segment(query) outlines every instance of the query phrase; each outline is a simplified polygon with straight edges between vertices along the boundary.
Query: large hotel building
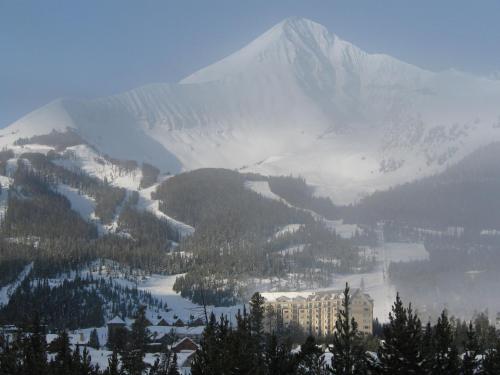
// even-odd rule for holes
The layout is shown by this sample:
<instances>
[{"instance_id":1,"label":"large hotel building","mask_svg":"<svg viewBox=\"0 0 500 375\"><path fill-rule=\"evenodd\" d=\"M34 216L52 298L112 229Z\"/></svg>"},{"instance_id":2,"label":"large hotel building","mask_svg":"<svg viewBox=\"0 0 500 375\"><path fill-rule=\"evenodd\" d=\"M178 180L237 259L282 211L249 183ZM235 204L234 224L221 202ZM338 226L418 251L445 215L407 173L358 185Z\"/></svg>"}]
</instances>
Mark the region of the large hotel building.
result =
<instances>
[{"instance_id":1,"label":"large hotel building","mask_svg":"<svg viewBox=\"0 0 500 375\"><path fill-rule=\"evenodd\" d=\"M285 327L295 324L299 326L309 334L320 336L325 336L333 334L338 313L342 309L343 291L324 291L317 292L306 297L300 296L292 298L284 296L279 297L274 300L266 299L265 306L267 311L271 311L280 316ZM371 334L373 327L373 301L368 294L364 293L360 289L352 291L351 295L350 316L354 318L358 325L359 332Z\"/></svg>"}]
</instances>

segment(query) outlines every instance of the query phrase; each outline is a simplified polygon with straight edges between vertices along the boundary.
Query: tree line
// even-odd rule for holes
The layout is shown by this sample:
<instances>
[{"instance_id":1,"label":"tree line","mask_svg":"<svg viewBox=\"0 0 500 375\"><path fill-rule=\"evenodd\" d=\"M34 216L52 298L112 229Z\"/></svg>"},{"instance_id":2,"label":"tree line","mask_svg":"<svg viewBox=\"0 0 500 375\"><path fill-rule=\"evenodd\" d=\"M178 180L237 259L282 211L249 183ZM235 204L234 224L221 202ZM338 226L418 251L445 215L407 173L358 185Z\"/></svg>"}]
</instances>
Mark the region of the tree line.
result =
<instances>
[{"instance_id":1,"label":"tree line","mask_svg":"<svg viewBox=\"0 0 500 375\"><path fill-rule=\"evenodd\" d=\"M376 346L367 336L360 333L356 322L350 314L350 291L347 284L343 294L342 307L339 311L333 336L322 340L323 346L312 336L307 336L298 349L294 349L292 340L286 327L278 326L271 331L265 329L266 317L263 297L257 292L249 302L249 312L245 307L237 314L234 322L224 315L217 319L213 313L209 316L199 347L191 363L191 374L196 375L212 374L313 375L337 374L342 375L404 375L408 374L491 375L500 373L500 340L497 333L490 326L486 337L481 328L471 322L455 325L444 310L435 324L423 324L410 304L405 306L398 294L389 314L388 322L377 328ZM92 374L153 375L178 374L176 359L168 343L163 345L158 357L152 365L144 361L151 339L144 306L138 312L131 328L116 345L108 344L111 351L108 368L103 371L92 364L88 351L77 346L72 348L66 332L62 331L58 338L48 346L41 331L39 322L29 326L10 341L4 336L0 338L0 374ZM95 336L88 346L100 347Z\"/></svg>"}]
</instances>

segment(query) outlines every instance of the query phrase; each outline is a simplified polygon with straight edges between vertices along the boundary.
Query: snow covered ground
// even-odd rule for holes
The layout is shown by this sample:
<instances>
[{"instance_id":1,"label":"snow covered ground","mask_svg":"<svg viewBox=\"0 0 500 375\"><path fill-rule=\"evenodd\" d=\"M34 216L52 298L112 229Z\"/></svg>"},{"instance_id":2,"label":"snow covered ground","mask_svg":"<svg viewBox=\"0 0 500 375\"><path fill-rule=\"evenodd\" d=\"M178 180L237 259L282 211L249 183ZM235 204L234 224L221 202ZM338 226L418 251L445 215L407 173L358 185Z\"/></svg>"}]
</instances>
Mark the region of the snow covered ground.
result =
<instances>
[{"instance_id":1,"label":"snow covered ground","mask_svg":"<svg viewBox=\"0 0 500 375\"><path fill-rule=\"evenodd\" d=\"M81 192L77 189L65 184L58 184L56 191L64 196L68 199L71 204L72 209L80 214L82 218L88 221L93 221L95 217L94 213L96 204L93 198Z\"/></svg>"},{"instance_id":2,"label":"snow covered ground","mask_svg":"<svg viewBox=\"0 0 500 375\"><path fill-rule=\"evenodd\" d=\"M159 218L167 221L171 225L176 228L181 236L182 237L188 236L193 234L195 229L191 226L185 223L179 221L167 215L159 209L160 201L152 199L151 194L155 191L159 184L171 176L161 176L160 181L156 184L147 188L138 191L139 195L138 208L152 213Z\"/></svg>"},{"instance_id":3,"label":"snow covered ground","mask_svg":"<svg viewBox=\"0 0 500 375\"><path fill-rule=\"evenodd\" d=\"M8 192L11 182L12 184L12 179L8 177L4 176L0 176L1 193L0 194L0 219L2 219L5 215L7 210L8 202Z\"/></svg>"},{"instance_id":4,"label":"snow covered ground","mask_svg":"<svg viewBox=\"0 0 500 375\"><path fill-rule=\"evenodd\" d=\"M354 236L356 232L361 232L362 230L357 224L346 224L341 220L329 220L315 212L311 210L298 207L291 204L277 194L273 193L269 185L268 181L250 181L245 181L245 187L257 193L266 198L279 201L288 206L307 212L313 216L316 220L320 220L324 222L328 228L335 231L340 236L343 238L350 238ZM276 233L277 236L286 232L294 232L300 228L300 224L291 224L286 226Z\"/></svg>"},{"instance_id":5,"label":"snow covered ground","mask_svg":"<svg viewBox=\"0 0 500 375\"><path fill-rule=\"evenodd\" d=\"M33 267L33 262L25 266L25 267L18 276L15 281L5 286L0 289L0 307L9 303L10 298L15 291L28 275L31 271Z\"/></svg>"},{"instance_id":6,"label":"snow covered ground","mask_svg":"<svg viewBox=\"0 0 500 375\"><path fill-rule=\"evenodd\" d=\"M356 233L357 232L361 234L362 230L358 225L354 224L346 224L341 220L327 220L325 219L324 221L328 227L334 230L340 237L348 239L353 237Z\"/></svg>"},{"instance_id":7,"label":"snow covered ground","mask_svg":"<svg viewBox=\"0 0 500 375\"><path fill-rule=\"evenodd\" d=\"M97 349L87 347L88 353L90 355L92 364L99 366L100 370L108 369L108 361L111 357L112 351L104 349L105 348ZM88 328L86 329L77 330L69 333L70 344L75 351L77 345L83 345L87 344L90 336L90 332L95 328ZM182 368L181 366L192 352L182 351L177 354L177 361L180 372L181 375L186 375L190 374L189 368ZM104 345L107 341L107 327L96 327L100 345ZM160 357L160 353L146 353L144 360L148 365L153 365L156 360ZM58 335L54 334L48 334L46 337L47 343L49 343L56 339ZM83 347L80 347L80 354L83 350ZM49 355L49 361L50 359L52 355Z\"/></svg>"},{"instance_id":8,"label":"snow covered ground","mask_svg":"<svg viewBox=\"0 0 500 375\"><path fill-rule=\"evenodd\" d=\"M191 314L196 318L200 317L204 318L204 312L202 306L194 303L189 300L182 297L172 289L176 278L182 275L161 276L163 275L154 275L150 277L146 277L145 280L137 284L138 289L150 292L153 296L158 298L167 303L168 307L172 309L172 310L162 315L168 320L174 320L174 315L185 321L189 321ZM212 311L217 317L222 314L226 315L230 318L234 317L238 310L242 308L242 304L241 306L221 307L207 306L207 311L209 315Z\"/></svg>"},{"instance_id":9,"label":"snow covered ground","mask_svg":"<svg viewBox=\"0 0 500 375\"><path fill-rule=\"evenodd\" d=\"M87 145L79 145L68 147L63 154L63 158L54 160L55 164L62 166L70 170L82 170L91 176L99 178L101 180L106 180L113 186L125 188L131 190L138 190L142 176L141 168L136 168L129 170L114 164Z\"/></svg>"},{"instance_id":10,"label":"snow covered ground","mask_svg":"<svg viewBox=\"0 0 500 375\"><path fill-rule=\"evenodd\" d=\"M266 198L279 201L287 205L291 205L282 198L271 191L268 181L259 181L247 180L249 181L245 181L245 187L261 195Z\"/></svg>"}]
</instances>

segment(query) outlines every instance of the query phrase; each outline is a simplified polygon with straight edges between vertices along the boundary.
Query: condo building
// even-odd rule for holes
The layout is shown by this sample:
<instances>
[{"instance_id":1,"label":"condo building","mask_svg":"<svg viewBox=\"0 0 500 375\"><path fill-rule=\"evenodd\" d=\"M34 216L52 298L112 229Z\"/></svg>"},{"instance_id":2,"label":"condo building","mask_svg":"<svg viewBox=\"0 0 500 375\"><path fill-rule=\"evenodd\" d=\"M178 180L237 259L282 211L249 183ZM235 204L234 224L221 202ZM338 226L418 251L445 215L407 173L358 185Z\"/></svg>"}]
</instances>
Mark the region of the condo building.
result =
<instances>
[{"instance_id":1,"label":"condo building","mask_svg":"<svg viewBox=\"0 0 500 375\"><path fill-rule=\"evenodd\" d=\"M292 298L284 296L279 297L274 300L266 299L265 304L268 320L272 316L278 317L285 328L293 324L300 327L309 334L317 336L325 336L333 334L338 314L342 308L343 296L343 291L322 291L306 296L297 296ZM373 301L369 295L358 289L351 292L350 309L350 316L354 318L358 325L358 330L363 333L368 334L372 334L373 324ZM272 327L268 323L266 327Z\"/></svg>"}]
</instances>

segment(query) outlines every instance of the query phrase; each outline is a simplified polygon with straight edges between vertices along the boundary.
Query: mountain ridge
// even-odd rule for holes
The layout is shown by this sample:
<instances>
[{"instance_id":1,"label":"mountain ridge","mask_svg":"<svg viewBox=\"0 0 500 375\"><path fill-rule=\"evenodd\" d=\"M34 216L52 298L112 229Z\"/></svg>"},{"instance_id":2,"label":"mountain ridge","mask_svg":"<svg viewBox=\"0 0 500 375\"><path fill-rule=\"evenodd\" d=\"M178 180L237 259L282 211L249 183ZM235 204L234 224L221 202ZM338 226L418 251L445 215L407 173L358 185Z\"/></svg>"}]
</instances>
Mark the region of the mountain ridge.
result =
<instances>
[{"instance_id":1,"label":"mountain ridge","mask_svg":"<svg viewBox=\"0 0 500 375\"><path fill-rule=\"evenodd\" d=\"M301 175L318 188L318 193L328 195L340 204L355 201L365 194L439 172L481 146L500 139L498 101L500 97L500 81L482 79L456 71L431 72L383 54L369 54L327 30L324 26L306 19L295 17L282 21L236 52L184 78L178 83L151 84L112 96L88 100L60 99L36 110L0 131L0 145L6 147L20 138L71 128L90 144L113 157L147 162L172 173L206 167L222 167L270 175L294 174Z\"/></svg>"}]
</instances>

